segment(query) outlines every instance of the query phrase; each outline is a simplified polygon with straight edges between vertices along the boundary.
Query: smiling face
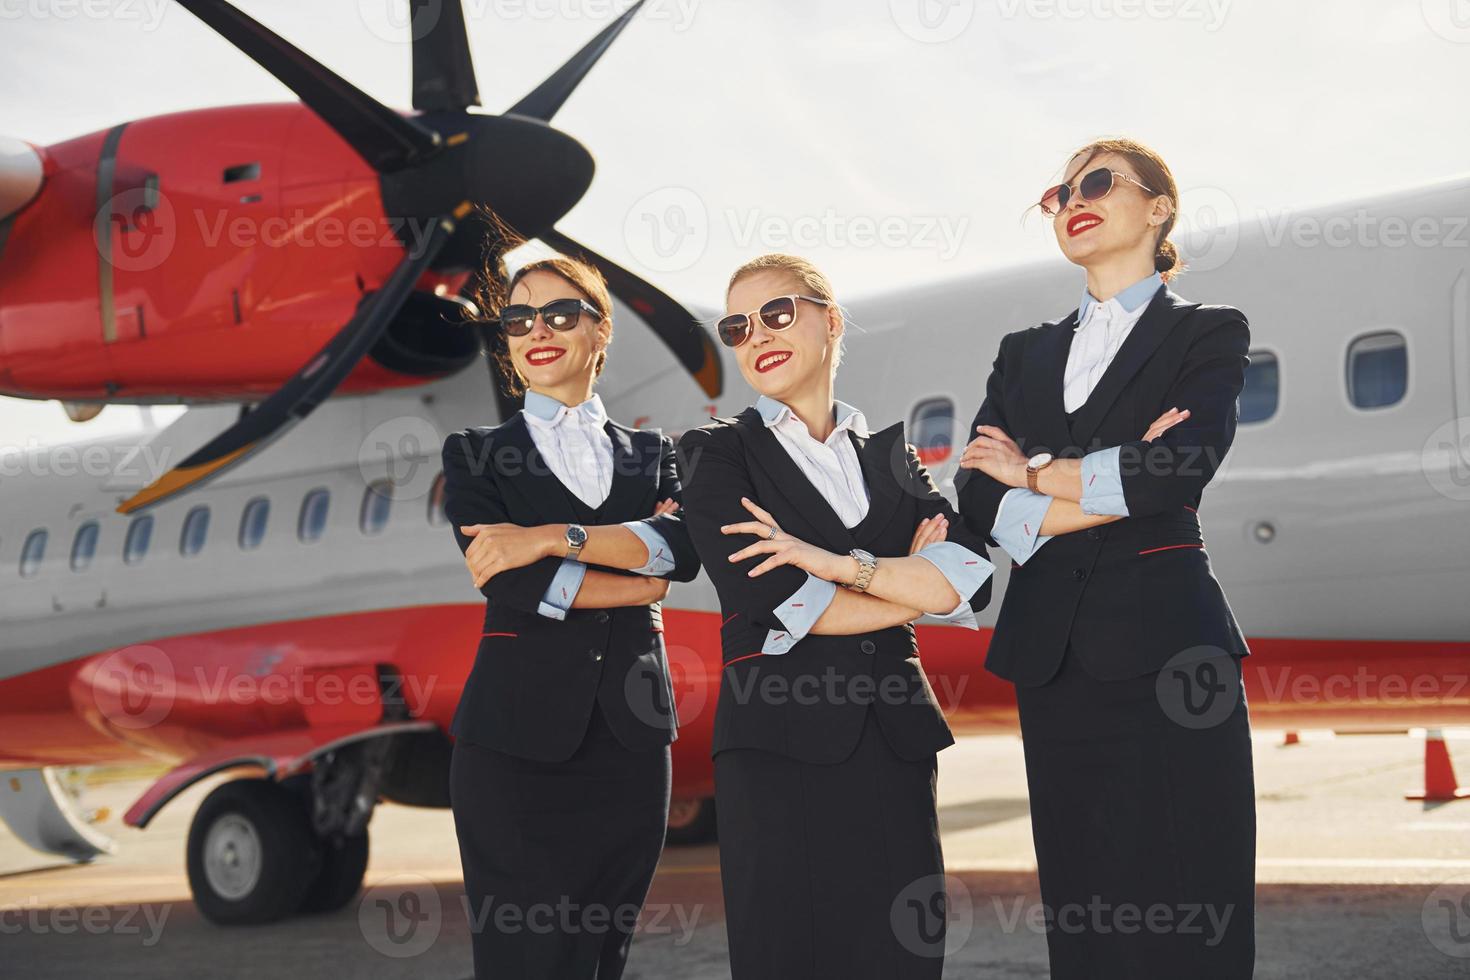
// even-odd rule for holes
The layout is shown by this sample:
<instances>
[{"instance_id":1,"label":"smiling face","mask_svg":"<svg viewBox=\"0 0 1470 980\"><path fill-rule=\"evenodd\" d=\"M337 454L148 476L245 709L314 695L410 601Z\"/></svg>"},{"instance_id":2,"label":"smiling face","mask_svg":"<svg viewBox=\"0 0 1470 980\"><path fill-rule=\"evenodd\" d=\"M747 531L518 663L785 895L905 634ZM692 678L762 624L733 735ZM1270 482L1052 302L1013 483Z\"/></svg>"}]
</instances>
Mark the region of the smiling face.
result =
<instances>
[{"instance_id":1,"label":"smiling face","mask_svg":"<svg viewBox=\"0 0 1470 980\"><path fill-rule=\"evenodd\" d=\"M833 360L843 328L842 317L835 307L799 300L795 303L796 319L789 328L773 331L757 316L753 317L752 334L734 352L744 379L757 393L788 403L794 394L830 379L834 367ZM796 277L784 270L766 269L743 276L731 287L727 300L727 314L753 312L775 297L795 294L812 295Z\"/></svg>"},{"instance_id":2,"label":"smiling face","mask_svg":"<svg viewBox=\"0 0 1470 980\"><path fill-rule=\"evenodd\" d=\"M1069 162L1062 181L1072 187L1072 199L1053 219L1055 236L1064 254L1074 264L1090 267L1137 255L1150 262L1155 252L1160 227L1170 214L1172 207L1167 196L1151 194L1137 183L1114 175L1112 190L1099 200L1084 201L1076 189L1083 174L1102 168L1125 174L1147 185L1127 158L1117 153L1106 152L1093 155L1079 154Z\"/></svg>"},{"instance_id":3,"label":"smiling face","mask_svg":"<svg viewBox=\"0 0 1470 980\"><path fill-rule=\"evenodd\" d=\"M555 390L591 384L598 352L606 347L611 334L611 324L607 318L597 318L584 310L576 326L568 330L552 330L539 315L531 331L522 337L507 336L506 340L513 365L530 387L540 390ZM509 304L527 304L538 308L553 300L572 298L584 300L596 306L589 297L560 275L548 270L532 270L517 281L509 299Z\"/></svg>"}]
</instances>

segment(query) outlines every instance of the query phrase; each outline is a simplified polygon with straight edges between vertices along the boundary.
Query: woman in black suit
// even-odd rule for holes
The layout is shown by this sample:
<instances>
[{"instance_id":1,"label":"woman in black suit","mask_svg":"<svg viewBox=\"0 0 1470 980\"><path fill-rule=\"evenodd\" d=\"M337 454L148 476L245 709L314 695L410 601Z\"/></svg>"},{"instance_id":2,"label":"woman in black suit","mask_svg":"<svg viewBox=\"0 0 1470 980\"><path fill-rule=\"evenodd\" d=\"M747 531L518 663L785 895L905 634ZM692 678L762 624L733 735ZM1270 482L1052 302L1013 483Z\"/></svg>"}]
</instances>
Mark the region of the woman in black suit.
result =
<instances>
[{"instance_id":1,"label":"woman in black suit","mask_svg":"<svg viewBox=\"0 0 1470 980\"><path fill-rule=\"evenodd\" d=\"M1249 343L1247 318L1236 308L1188 303L1164 284L1174 276L1178 253L1167 238L1178 210L1177 184L1159 155L1132 140L1108 140L1089 145L1070 159L1062 181L1041 199L1066 258L1087 270L1082 304L1071 315L1003 337L956 481L961 515L972 532L986 536L1012 554L1012 570L989 650L986 667L1016 684L1042 897L1049 913L1048 944L1053 978L1244 978L1253 972L1255 823L1251 739L1239 661L1250 652L1205 552L1199 516L1201 496L1232 444Z\"/></svg>"},{"instance_id":2,"label":"woman in black suit","mask_svg":"<svg viewBox=\"0 0 1470 980\"><path fill-rule=\"evenodd\" d=\"M671 580L688 581L697 574L698 562L676 511L681 494L671 441L656 432L631 429L609 420L593 387L611 338L611 300L600 273L580 262L559 258L532 263L504 282L495 353L518 395L525 388L525 408L499 426L475 427L451 434L444 444L445 509L474 584L488 600L477 656L452 722L451 798L463 867L477 978L607 979L621 977L636 921L662 849L670 791L670 743L677 735L659 605Z\"/></svg>"},{"instance_id":3,"label":"woman in black suit","mask_svg":"<svg viewBox=\"0 0 1470 980\"><path fill-rule=\"evenodd\" d=\"M833 397L844 321L826 277L800 258L773 254L751 261L732 276L719 334L760 399L737 415L683 433L679 445L685 523L722 604L722 674L713 741L721 868L733 980L884 980L940 977L945 939L944 879L935 803L936 752L954 741L920 664L912 622L927 612L971 628L989 597L992 570L982 540L964 529L905 439L901 422L871 433L860 410Z\"/></svg>"}]
</instances>

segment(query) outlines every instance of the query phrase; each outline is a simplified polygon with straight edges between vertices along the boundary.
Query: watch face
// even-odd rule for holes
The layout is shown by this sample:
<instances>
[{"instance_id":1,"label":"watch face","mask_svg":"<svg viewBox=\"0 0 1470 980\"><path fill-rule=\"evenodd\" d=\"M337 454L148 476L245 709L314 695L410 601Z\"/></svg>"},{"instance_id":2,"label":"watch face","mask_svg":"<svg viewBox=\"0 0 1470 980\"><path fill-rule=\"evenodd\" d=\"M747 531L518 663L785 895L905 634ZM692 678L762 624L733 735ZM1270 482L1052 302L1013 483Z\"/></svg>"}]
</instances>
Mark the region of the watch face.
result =
<instances>
[{"instance_id":1,"label":"watch face","mask_svg":"<svg viewBox=\"0 0 1470 980\"><path fill-rule=\"evenodd\" d=\"M1046 452L1041 452L1031 457L1028 461L1028 466L1032 469L1037 469L1050 463L1053 459L1053 454Z\"/></svg>"},{"instance_id":2,"label":"watch face","mask_svg":"<svg viewBox=\"0 0 1470 980\"><path fill-rule=\"evenodd\" d=\"M585 544L588 536L585 528L579 525L570 525L567 532L567 539L571 545L580 545Z\"/></svg>"},{"instance_id":3,"label":"watch face","mask_svg":"<svg viewBox=\"0 0 1470 980\"><path fill-rule=\"evenodd\" d=\"M876 561L875 556L869 552L863 549L853 549L852 556L863 562L872 562Z\"/></svg>"}]
</instances>

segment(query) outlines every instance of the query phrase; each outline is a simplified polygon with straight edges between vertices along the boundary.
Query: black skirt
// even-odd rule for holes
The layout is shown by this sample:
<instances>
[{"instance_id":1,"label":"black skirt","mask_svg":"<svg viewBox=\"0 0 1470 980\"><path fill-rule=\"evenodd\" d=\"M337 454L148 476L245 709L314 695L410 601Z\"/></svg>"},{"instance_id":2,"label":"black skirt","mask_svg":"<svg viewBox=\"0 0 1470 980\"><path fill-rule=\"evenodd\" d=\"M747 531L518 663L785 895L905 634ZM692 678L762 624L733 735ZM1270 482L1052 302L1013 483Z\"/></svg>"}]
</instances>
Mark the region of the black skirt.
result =
<instances>
[{"instance_id":1,"label":"black skirt","mask_svg":"<svg viewBox=\"0 0 1470 980\"><path fill-rule=\"evenodd\" d=\"M720 858L732 980L923 980L941 977L945 939L943 862L936 813L936 756L932 753L917 762L895 756L869 707L860 741L849 758L834 764L812 764L760 749L726 749L715 756L716 802L719 816Z\"/></svg>"},{"instance_id":2,"label":"black skirt","mask_svg":"<svg viewBox=\"0 0 1470 980\"><path fill-rule=\"evenodd\" d=\"M1254 964L1255 811L1251 737L1238 657L1222 656L1193 666L1121 681L1100 681L1089 675L1069 647L1057 676L1044 685L1017 689L1041 892L1046 916L1051 975L1056 980L1160 980L1164 978L1249 978Z\"/></svg>"},{"instance_id":3,"label":"black skirt","mask_svg":"<svg viewBox=\"0 0 1470 980\"><path fill-rule=\"evenodd\" d=\"M669 746L631 752L608 728L601 709L594 706L588 732L576 753L566 762L541 762L513 756L460 739L454 745L450 776L451 802L461 855L476 978L483 980L618 980L623 974L632 936L662 849L668 814L671 772Z\"/></svg>"}]
</instances>

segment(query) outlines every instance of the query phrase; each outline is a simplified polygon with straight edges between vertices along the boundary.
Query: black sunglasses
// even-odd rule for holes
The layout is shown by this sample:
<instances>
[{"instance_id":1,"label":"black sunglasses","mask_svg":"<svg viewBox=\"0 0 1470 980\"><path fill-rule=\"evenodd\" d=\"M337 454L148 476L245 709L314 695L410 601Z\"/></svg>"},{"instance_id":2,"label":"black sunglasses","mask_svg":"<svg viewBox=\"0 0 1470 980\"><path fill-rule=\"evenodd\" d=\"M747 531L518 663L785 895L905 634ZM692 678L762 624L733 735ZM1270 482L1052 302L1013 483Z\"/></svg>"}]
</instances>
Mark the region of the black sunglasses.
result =
<instances>
[{"instance_id":1,"label":"black sunglasses","mask_svg":"<svg viewBox=\"0 0 1470 980\"><path fill-rule=\"evenodd\" d=\"M597 320L603 319L603 315L587 301L575 298L553 300L538 308L525 304L510 305L502 309L498 316L499 324L507 335L519 337L529 334L534 326L535 317L539 314L550 329L567 332L577 326L583 313L591 314Z\"/></svg>"},{"instance_id":2,"label":"black sunglasses","mask_svg":"<svg viewBox=\"0 0 1470 980\"><path fill-rule=\"evenodd\" d=\"M717 333L722 343L731 348L739 347L747 340L753 331L752 317L758 315L767 329L774 331L785 330L793 324L796 318L796 300L803 300L824 306L832 305L826 300L816 297L795 294L773 298L762 305L759 310L751 314L742 313L725 316L717 322Z\"/></svg>"},{"instance_id":3,"label":"black sunglasses","mask_svg":"<svg viewBox=\"0 0 1470 980\"><path fill-rule=\"evenodd\" d=\"M1084 202L1098 200L1107 196L1115 186L1114 178L1120 178L1135 184L1150 194L1158 194L1130 175L1104 167L1092 170L1084 175L1078 183L1076 192ZM1059 184L1048 189L1043 195L1039 203L1043 214L1054 216L1067 206L1074 194L1070 184Z\"/></svg>"}]
</instances>

